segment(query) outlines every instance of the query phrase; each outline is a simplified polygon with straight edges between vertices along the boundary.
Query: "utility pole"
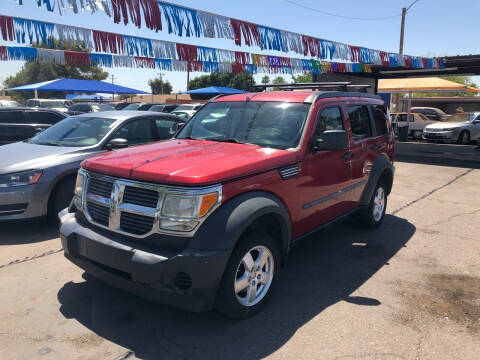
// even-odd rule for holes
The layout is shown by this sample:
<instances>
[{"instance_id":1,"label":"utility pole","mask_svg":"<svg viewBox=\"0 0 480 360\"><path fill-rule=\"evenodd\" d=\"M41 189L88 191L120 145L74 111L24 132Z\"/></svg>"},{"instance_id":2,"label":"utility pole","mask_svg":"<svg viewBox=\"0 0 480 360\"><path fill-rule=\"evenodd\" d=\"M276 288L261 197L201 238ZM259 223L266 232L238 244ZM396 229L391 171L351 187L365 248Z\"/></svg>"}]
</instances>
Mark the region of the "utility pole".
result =
<instances>
[{"instance_id":1,"label":"utility pole","mask_svg":"<svg viewBox=\"0 0 480 360\"><path fill-rule=\"evenodd\" d=\"M115 77L112 73L111 77L112 85L112 100L114 103L115 99L114 84Z\"/></svg>"}]
</instances>

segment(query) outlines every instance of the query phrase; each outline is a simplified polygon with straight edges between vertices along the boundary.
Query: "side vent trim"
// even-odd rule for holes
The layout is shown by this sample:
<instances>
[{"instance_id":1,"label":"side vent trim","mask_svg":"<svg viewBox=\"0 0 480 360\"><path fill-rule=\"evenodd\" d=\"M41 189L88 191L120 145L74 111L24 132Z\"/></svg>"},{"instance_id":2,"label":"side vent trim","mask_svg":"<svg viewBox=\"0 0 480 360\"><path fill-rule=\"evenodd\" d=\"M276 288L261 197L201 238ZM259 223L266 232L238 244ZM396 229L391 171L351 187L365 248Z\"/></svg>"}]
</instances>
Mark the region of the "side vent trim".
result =
<instances>
[{"instance_id":1,"label":"side vent trim","mask_svg":"<svg viewBox=\"0 0 480 360\"><path fill-rule=\"evenodd\" d=\"M300 164L294 164L292 165L291 165L281 168L278 169L280 175L283 180L285 180L298 176L300 172L299 165Z\"/></svg>"}]
</instances>

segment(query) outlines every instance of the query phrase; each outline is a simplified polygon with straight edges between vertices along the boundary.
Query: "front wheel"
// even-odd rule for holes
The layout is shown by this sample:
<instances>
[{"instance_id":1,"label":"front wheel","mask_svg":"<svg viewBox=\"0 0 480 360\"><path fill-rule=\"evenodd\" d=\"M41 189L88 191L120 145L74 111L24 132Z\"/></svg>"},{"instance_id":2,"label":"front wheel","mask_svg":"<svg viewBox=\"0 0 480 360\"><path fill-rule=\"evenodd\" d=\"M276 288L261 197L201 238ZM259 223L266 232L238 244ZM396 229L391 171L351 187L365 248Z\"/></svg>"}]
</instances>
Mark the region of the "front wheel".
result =
<instances>
[{"instance_id":1,"label":"front wheel","mask_svg":"<svg viewBox=\"0 0 480 360\"><path fill-rule=\"evenodd\" d=\"M235 249L227 266L220 286L215 305L216 309L225 315L232 318L237 319L245 318L258 312L266 303L270 298L279 276L280 268L280 253L277 245L274 239L269 235L265 233L249 233L242 238Z\"/></svg>"},{"instance_id":2,"label":"front wheel","mask_svg":"<svg viewBox=\"0 0 480 360\"><path fill-rule=\"evenodd\" d=\"M371 229L377 229L383 222L386 210L387 204L387 194L385 189L385 185L381 180L377 185L367 208L363 209L361 215L361 224L364 228Z\"/></svg>"},{"instance_id":3,"label":"front wheel","mask_svg":"<svg viewBox=\"0 0 480 360\"><path fill-rule=\"evenodd\" d=\"M459 144L463 144L465 145L470 143L470 135L468 131L465 131L461 132L458 138L457 143Z\"/></svg>"}]
</instances>

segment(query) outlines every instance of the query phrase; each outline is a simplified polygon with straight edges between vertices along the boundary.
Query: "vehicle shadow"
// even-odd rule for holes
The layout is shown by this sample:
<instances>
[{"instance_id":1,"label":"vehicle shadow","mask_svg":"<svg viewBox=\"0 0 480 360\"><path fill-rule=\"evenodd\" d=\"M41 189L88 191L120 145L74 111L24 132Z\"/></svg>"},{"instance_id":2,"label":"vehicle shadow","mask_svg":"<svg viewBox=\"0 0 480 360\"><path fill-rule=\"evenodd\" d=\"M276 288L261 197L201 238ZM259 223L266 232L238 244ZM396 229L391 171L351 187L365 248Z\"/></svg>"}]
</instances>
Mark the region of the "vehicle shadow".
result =
<instances>
[{"instance_id":1,"label":"vehicle shadow","mask_svg":"<svg viewBox=\"0 0 480 360\"><path fill-rule=\"evenodd\" d=\"M239 359L262 358L275 352L291 338L297 330L328 307L340 301L346 301L359 306L379 306L383 300L350 295L379 270L406 244L416 231L415 226L400 217L387 215L382 229L372 232L359 230L350 219L322 231L304 240L293 249L284 268L278 288L270 302L260 314L242 321L232 321L213 311L208 313L190 313L174 309L139 298L87 277L88 281L78 283L68 282L60 289L57 296L61 304L60 311L67 318L73 318L100 336L130 350L136 357L144 359L168 358Z\"/></svg>"},{"instance_id":2,"label":"vehicle shadow","mask_svg":"<svg viewBox=\"0 0 480 360\"><path fill-rule=\"evenodd\" d=\"M59 235L58 224L57 224L46 219L34 219L36 220L8 221L0 222L0 246L5 245L16 245L40 242L57 238Z\"/></svg>"}]
</instances>

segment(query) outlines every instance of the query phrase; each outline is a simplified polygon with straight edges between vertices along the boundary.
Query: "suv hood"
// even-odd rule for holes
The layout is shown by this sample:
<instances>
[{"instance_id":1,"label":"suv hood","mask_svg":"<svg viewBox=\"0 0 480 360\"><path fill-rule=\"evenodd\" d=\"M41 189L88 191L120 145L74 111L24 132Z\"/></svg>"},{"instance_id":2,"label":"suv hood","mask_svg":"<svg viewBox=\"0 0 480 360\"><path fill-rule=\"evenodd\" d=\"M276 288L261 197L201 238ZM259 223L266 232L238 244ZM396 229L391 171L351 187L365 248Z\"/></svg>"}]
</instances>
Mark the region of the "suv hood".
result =
<instances>
[{"instance_id":1,"label":"suv hood","mask_svg":"<svg viewBox=\"0 0 480 360\"><path fill-rule=\"evenodd\" d=\"M0 146L0 174L4 174L35 169L44 169L56 165L72 162L76 160L80 161L88 155L96 151L91 149L68 147L40 145L23 142L14 143Z\"/></svg>"},{"instance_id":2,"label":"suv hood","mask_svg":"<svg viewBox=\"0 0 480 360\"><path fill-rule=\"evenodd\" d=\"M173 139L161 142L128 149L124 149L96 156L85 160L81 166L87 170L117 177L148 182L177 185L200 186L218 183L228 180L266 171L287 165L296 161L296 152L264 148L256 145L229 143L199 140Z\"/></svg>"},{"instance_id":3,"label":"suv hood","mask_svg":"<svg viewBox=\"0 0 480 360\"><path fill-rule=\"evenodd\" d=\"M436 122L432 124L430 124L426 127L429 129L449 129L456 128L467 125L467 123L463 122Z\"/></svg>"}]
</instances>

